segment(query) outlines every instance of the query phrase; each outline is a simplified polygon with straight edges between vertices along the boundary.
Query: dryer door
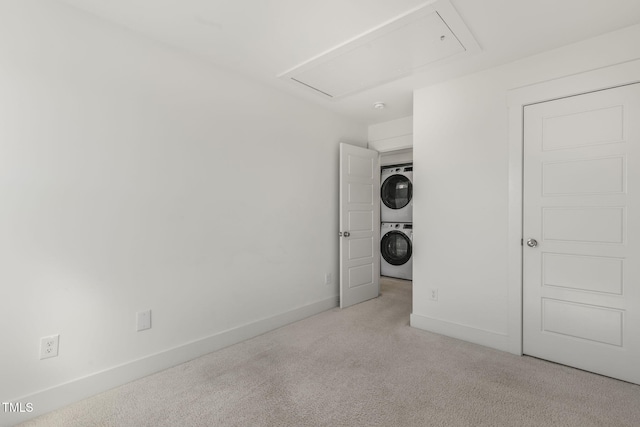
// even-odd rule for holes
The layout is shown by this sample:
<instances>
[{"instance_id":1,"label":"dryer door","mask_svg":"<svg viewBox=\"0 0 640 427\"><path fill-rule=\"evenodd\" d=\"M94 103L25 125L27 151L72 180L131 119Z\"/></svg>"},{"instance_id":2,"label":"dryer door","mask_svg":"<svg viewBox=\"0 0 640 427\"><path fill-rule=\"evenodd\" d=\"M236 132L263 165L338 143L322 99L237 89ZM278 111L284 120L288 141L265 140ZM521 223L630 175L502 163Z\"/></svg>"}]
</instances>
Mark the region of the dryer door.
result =
<instances>
[{"instance_id":1,"label":"dryer door","mask_svg":"<svg viewBox=\"0 0 640 427\"><path fill-rule=\"evenodd\" d=\"M412 197L412 185L411 181L406 175L396 174L395 175L389 176L383 183L381 187L381 200L386 206L392 209L401 209L408 205Z\"/></svg>"},{"instance_id":2,"label":"dryer door","mask_svg":"<svg viewBox=\"0 0 640 427\"><path fill-rule=\"evenodd\" d=\"M381 240L381 255L385 261L392 265L402 265L406 263L410 260L412 253L412 242L406 234L399 231L390 231L383 236Z\"/></svg>"}]
</instances>

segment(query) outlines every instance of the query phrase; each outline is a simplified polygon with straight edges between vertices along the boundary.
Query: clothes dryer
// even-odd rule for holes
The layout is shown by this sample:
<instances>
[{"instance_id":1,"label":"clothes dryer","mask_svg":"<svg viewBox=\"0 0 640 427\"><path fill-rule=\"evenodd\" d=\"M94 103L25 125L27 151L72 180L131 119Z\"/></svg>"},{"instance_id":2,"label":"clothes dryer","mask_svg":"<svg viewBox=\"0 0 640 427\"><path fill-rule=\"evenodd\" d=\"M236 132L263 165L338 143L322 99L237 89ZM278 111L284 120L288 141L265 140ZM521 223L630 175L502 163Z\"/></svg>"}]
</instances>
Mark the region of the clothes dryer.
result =
<instances>
[{"instance_id":1,"label":"clothes dryer","mask_svg":"<svg viewBox=\"0 0 640 427\"><path fill-rule=\"evenodd\" d=\"M413 193L413 166L410 164L406 165L390 166L381 168L381 222L408 223L412 223Z\"/></svg>"},{"instance_id":2,"label":"clothes dryer","mask_svg":"<svg viewBox=\"0 0 640 427\"><path fill-rule=\"evenodd\" d=\"M381 223L381 275L384 276L412 280L412 224L406 223Z\"/></svg>"}]
</instances>

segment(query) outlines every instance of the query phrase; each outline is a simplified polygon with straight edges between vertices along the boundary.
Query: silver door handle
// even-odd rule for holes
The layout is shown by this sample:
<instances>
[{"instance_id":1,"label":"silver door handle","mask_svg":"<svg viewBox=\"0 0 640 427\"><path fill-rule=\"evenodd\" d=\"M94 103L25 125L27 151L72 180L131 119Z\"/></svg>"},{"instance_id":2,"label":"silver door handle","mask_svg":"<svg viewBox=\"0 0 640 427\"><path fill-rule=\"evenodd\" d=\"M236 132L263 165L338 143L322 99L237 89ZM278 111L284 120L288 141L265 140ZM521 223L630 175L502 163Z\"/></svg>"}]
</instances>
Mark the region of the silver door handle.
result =
<instances>
[{"instance_id":1,"label":"silver door handle","mask_svg":"<svg viewBox=\"0 0 640 427\"><path fill-rule=\"evenodd\" d=\"M350 232L346 231L343 233L344 238L345 237L349 237L350 236Z\"/></svg>"},{"instance_id":2,"label":"silver door handle","mask_svg":"<svg viewBox=\"0 0 640 427\"><path fill-rule=\"evenodd\" d=\"M536 247L538 244L537 240L531 238L526 241L528 242L526 242L529 247Z\"/></svg>"}]
</instances>

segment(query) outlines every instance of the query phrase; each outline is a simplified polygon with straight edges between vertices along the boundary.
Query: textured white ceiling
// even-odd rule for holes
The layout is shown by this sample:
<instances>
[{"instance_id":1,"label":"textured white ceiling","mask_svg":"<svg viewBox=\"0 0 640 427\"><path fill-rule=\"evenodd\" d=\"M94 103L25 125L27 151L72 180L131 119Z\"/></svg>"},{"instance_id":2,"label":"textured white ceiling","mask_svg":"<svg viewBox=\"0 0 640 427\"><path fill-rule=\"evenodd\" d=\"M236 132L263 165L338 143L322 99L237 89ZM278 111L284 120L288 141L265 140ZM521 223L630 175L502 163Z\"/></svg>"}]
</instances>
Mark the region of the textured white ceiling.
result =
<instances>
[{"instance_id":1,"label":"textured white ceiling","mask_svg":"<svg viewBox=\"0 0 640 427\"><path fill-rule=\"evenodd\" d=\"M365 123L376 123L412 114L412 93L413 89L467 73L494 66L631 25L640 22L640 0L450 0L482 48L481 53L454 62L428 67L418 74L376 87L336 101L330 101L277 78L279 74L375 27L427 2L422 0L98 0L59 0L134 30L147 36L204 57L219 66L256 79ZM383 110L373 109L375 101L384 101L389 108Z\"/></svg>"}]
</instances>

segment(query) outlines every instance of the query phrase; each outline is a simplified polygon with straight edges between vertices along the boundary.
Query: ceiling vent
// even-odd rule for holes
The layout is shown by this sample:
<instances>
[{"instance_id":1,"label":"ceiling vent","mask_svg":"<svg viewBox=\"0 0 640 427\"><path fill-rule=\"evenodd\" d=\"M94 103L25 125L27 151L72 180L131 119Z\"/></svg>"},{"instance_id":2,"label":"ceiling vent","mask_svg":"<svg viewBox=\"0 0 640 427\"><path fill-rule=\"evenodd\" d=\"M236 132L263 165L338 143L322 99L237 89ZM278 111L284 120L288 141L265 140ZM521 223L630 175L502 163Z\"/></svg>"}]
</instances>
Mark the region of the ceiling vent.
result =
<instances>
[{"instance_id":1,"label":"ceiling vent","mask_svg":"<svg viewBox=\"0 0 640 427\"><path fill-rule=\"evenodd\" d=\"M442 60L476 52L481 49L451 4L446 0L439 0L422 6L368 31L277 76L296 83L328 98L335 100L412 74L418 69Z\"/></svg>"}]
</instances>

